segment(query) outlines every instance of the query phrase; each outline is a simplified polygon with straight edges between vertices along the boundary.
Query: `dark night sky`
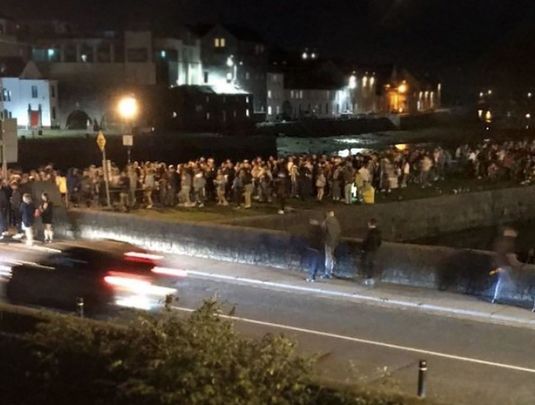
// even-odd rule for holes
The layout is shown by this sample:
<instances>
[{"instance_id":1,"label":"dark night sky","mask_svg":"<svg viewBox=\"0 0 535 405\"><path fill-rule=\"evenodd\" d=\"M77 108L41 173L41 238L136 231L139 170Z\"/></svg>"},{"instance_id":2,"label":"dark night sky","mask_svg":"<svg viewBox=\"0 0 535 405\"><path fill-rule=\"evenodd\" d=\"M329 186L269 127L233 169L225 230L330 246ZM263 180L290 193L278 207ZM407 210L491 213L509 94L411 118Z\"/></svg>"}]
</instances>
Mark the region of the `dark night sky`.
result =
<instances>
[{"instance_id":1,"label":"dark night sky","mask_svg":"<svg viewBox=\"0 0 535 405\"><path fill-rule=\"evenodd\" d=\"M289 49L299 49L305 46L316 48L323 54L358 58L363 63L397 62L425 70L480 64L494 65L504 59L504 65L512 64L506 59L514 56L521 61L533 58L535 34L535 0L267 0L2 0L0 7L4 13L31 17L54 16L71 19L91 25L96 24L109 27L130 20L151 19L161 25L177 22L187 23L223 21L246 25L259 31L268 42Z\"/></svg>"}]
</instances>

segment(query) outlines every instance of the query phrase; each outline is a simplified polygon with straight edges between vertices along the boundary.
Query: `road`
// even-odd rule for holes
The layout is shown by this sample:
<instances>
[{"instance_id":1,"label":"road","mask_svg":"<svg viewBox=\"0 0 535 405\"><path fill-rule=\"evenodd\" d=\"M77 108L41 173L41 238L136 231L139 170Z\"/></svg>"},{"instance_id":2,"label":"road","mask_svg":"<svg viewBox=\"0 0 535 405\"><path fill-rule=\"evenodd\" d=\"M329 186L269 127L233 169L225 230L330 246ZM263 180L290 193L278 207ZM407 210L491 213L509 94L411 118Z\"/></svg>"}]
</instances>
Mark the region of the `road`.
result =
<instances>
[{"instance_id":1,"label":"road","mask_svg":"<svg viewBox=\"0 0 535 405\"><path fill-rule=\"evenodd\" d=\"M227 308L236 307L235 320L238 330L249 336L255 337L268 333L281 333L298 341L300 352L307 355L318 354L317 372L322 378L353 383L384 384L414 395L416 390L417 362L425 358L429 364L428 391L429 397L456 404L535 404L535 357L532 353L535 336L535 330L451 318L414 311L393 309L309 295L305 293L277 291L250 285L237 285L230 282L189 277L179 284L180 299L175 310L186 313L198 307L205 298L217 297Z\"/></svg>"}]
</instances>

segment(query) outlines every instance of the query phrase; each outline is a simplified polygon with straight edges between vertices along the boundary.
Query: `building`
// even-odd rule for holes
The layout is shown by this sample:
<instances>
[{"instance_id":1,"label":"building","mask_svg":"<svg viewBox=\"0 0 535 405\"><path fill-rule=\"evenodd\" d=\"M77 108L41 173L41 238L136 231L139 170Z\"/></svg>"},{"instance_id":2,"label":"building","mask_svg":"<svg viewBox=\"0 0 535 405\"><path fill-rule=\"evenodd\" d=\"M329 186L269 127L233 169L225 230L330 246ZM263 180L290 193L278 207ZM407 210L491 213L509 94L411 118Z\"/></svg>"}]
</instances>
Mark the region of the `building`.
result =
<instances>
[{"instance_id":1,"label":"building","mask_svg":"<svg viewBox=\"0 0 535 405\"><path fill-rule=\"evenodd\" d=\"M122 89L139 86L156 85L176 86L183 84L200 84L202 77L202 65L200 57L200 41L187 29L176 30L180 36L157 36L149 29L128 30L123 32L113 31L102 31L87 33L75 30L71 25L55 21L36 23L22 23L21 32L32 44L31 56L46 77L59 81L62 97L59 114L62 126L72 127L73 112L77 118L83 115L97 126L103 126L110 123L110 117L106 115L115 94Z\"/></svg>"},{"instance_id":2,"label":"building","mask_svg":"<svg viewBox=\"0 0 535 405\"><path fill-rule=\"evenodd\" d=\"M9 118L16 118L19 127L37 129L54 127L58 125L57 111L58 107L58 91L56 82L43 79L36 65L32 62L25 62L19 58L0 58L0 119Z\"/></svg>"},{"instance_id":3,"label":"building","mask_svg":"<svg viewBox=\"0 0 535 405\"><path fill-rule=\"evenodd\" d=\"M441 107L442 87L442 83L426 80L418 79L405 69L399 71L394 66L383 75L382 86L382 102L381 111L385 113L404 114L411 114L426 113L435 111Z\"/></svg>"},{"instance_id":4,"label":"building","mask_svg":"<svg viewBox=\"0 0 535 405\"><path fill-rule=\"evenodd\" d=\"M143 112L145 120L149 122L157 122L168 128L195 131L233 131L247 129L251 129L253 122L252 118L253 100L252 95L243 92L239 93L225 94L217 93L211 86L191 86L185 85L171 88L163 87L154 87L146 88L137 95L141 102L147 106Z\"/></svg>"},{"instance_id":5,"label":"building","mask_svg":"<svg viewBox=\"0 0 535 405\"><path fill-rule=\"evenodd\" d=\"M230 93L237 90L252 94L254 99L253 109L256 114L265 114L267 110L267 91L266 86L268 59L266 46L262 39L253 31L237 26L216 24L216 25L197 27L193 29L201 37L203 68L203 85L212 86L218 93Z\"/></svg>"},{"instance_id":6,"label":"building","mask_svg":"<svg viewBox=\"0 0 535 405\"><path fill-rule=\"evenodd\" d=\"M16 57L27 58L29 51L29 46L24 43L19 41L17 37L17 25L13 20L6 16L0 14L0 58L5 57Z\"/></svg>"},{"instance_id":7,"label":"building","mask_svg":"<svg viewBox=\"0 0 535 405\"><path fill-rule=\"evenodd\" d=\"M350 70L340 67L332 61L319 59L316 53L306 51L298 58L284 57L272 63L267 83L268 107L267 120L271 121L279 119L326 118L338 118L344 116L376 112L378 107L377 86L377 81L374 74L359 70Z\"/></svg>"}]
</instances>

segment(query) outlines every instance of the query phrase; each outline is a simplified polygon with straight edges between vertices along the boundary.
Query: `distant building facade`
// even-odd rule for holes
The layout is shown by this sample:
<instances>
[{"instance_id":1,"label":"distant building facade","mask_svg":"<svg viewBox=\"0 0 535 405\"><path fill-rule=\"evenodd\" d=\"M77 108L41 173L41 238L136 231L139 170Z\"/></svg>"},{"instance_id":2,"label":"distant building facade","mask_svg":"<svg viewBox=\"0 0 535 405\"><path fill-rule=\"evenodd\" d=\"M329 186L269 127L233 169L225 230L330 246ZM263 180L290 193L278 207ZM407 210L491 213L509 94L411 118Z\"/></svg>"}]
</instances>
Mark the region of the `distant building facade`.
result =
<instances>
[{"instance_id":1,"label":"distant building facade","mask_svg":"<svg viewBox=\"0 0 535 405\"><path fill-rule=\"evenodd\" d=\"M267 92L266 85L268 61L267 48L261 38L255 33L241 27L219 24L215 26L197 27L196 31L201 38L202 46L203 74L203 84L213 87L219 93L231 93L235 91L243 91L254 96L253 113L265 114L267 110Z\"/></svg>"},{"instance_id":2,"label":"distant building facade","mask_svg":"<svg viewBox=\"0 0 535 405\"><path fill-rule=\"evenodd\" d=\"M43 79L34 62L25 62L19 58L0 58L0 120L10 118L16 118L18 126L30 129L50 128L58 125L58 93L57 82Z\"/></svg>"}]
</instances>

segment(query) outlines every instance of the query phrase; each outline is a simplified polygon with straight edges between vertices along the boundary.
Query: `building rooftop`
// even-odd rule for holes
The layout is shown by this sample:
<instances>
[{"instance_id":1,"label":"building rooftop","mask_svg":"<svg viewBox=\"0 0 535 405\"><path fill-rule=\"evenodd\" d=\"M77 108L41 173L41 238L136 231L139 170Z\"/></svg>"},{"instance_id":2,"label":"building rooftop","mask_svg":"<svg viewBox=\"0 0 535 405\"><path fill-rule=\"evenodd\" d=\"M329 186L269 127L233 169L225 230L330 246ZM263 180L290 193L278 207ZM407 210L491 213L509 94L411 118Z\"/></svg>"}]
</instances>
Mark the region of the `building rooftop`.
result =
<instances>
[{"instance_id":1,"label":"building rooftop","mask_svg":"<svg viewBox=\"0 0 535 405\"><path fill-rule=\"evenodd\" d=\"M255 31L247 27L242 26L234 24L201 24L194 26L190 26L191 31L202 37L209 33L213 29L218 26L221 27L237 38L238 40L250 42L264 43L263 38Z\"/></svg>"},{"instance_id":2,"label":"building rooftop","mask_svg":"<svg viewBox=\"0 0 535 405\"><path fill-rule=\"evenodd\" d=\"M22 58L14 57L5 57L0 59L0 77L20 77L26 68L27 64Z\"/></svg>"}]
</instances>

